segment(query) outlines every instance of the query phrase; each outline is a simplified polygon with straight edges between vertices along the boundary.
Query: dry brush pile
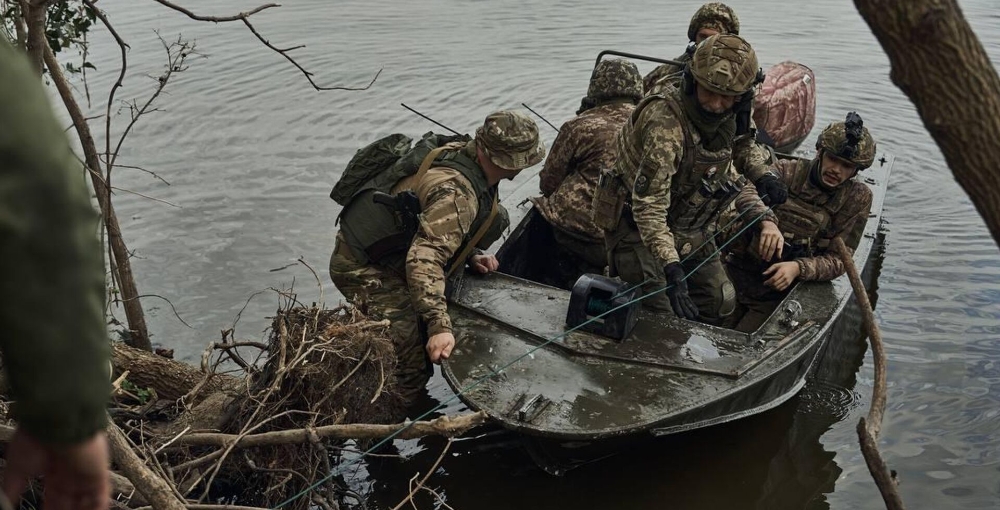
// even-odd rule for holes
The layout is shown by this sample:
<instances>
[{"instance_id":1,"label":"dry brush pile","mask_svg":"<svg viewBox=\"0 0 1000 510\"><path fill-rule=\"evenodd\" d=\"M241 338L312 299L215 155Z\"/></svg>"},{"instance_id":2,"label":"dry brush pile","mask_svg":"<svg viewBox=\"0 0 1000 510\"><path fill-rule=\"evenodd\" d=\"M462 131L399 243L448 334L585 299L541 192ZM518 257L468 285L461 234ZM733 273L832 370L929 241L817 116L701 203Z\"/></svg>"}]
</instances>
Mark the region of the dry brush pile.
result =
<instances>
[{"instance_id":1,"label":"dry brush pile","mask_svg":"<svg viewBox=\"0 0 1000 510\"><path fill-rule=\"evenodd\" d=\"M345 491L329 474L335 471L348 438L367 444L400 431L404 405L395 390L393 346L387 335L389 321L372 321L352 307L342 306L331 310L293 305L294 297L286 296L289 306L279 309L270 326L267 343L234 341L231 330L223 332L222 341L210 344L198 368L121 344L113 345L114 392L109 412L114 424L109 427L113 456L115 506L121 507L204 508L220 503L253 507L300 509L310 507L333 509L343 506ZM483 421L483 415L473 414L456 418L442 417L430 422L408 423L400 439L432 434L457 435Z\"/></svg>"}]
</instances>

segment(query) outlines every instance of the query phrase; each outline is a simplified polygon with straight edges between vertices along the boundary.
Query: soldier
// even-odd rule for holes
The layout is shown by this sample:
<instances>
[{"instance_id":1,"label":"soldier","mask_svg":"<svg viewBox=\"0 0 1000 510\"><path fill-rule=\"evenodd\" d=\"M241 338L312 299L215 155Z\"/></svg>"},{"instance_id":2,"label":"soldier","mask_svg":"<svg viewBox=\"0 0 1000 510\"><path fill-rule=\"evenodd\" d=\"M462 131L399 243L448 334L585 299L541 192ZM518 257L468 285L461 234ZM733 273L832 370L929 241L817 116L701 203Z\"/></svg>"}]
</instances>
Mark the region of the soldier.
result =
<instances>
[{"instance_id":1,"label":"soldier","mask_svg":"<svg viewBox=\"0 0 1000 510\"><path fill-rule=\"evenodd\" d=\"M821 134L816 142L817 154L813 160L780 160L775 166L779 176L789 187L789 201L775 209L777 222L762 220L758 236L749 230L733 243L733 250L726 256L726 268L736 285L741 311L745 313L737 325L738 330L748 332L756 330L771 313L796 280L827 281L842 275L846 269L837 255L826 250L833 237L840 236L851 250L856 249L872 203L872 193L868 187L852 179L860 171L872 165L876 152L876 144L858 113L850 112L845 121L830 124Z\"/></svg>"},{"instance_id":2,"label":"soldier","mask_svg":"<svg viewBox=\"0 0 1000 510\"><path fill-rule=\"evenodd\" d=\"M397 360L396 376L402 396L410 403L420 394L433 371L428 361L438 363L449 356L455 342L445 296L446 275L466 264L479 273L496 270L499 264L495 256L482 254L476 247L488 247L506 227L506 214L498 203L497 184L503 179L513 179L522 169L535 165L544 157L545 151L534 122L522 113L514 111L499 111L488 116L471 141L447 145L441 152L427 157L417 174L404 177L391 186L392 194L412 190L420 200L419 225L415 232L405 232L385 206L372 202L371 193L361 193L345 207L330 266L331 279L346 298L378 317L389 319Z\"/></svg>"},{"instance_id":3,"label":"soldier","mask_svg":"<svg viewBox=\"0 0 1000 510\"><path fill-rule=\"evenodd\" d=\"M731 202L748 180L737 173L731 163L734 138L737 130L735 113L754 85L759 71L755 54L749 43L736 35L714 35L699 45L686 69L682 88L644 97L624 126L618 138L619 158L613 170L602 176L594 202L595 223L605 230L605 240L609 255L609 273L633 284L641 284L644 294L661 291L643 302L654 309L672 309L677 316L690 319L700 316L708 322L720 323L735 310L735 293L719 258L714 240L715 224L721 210ZM785 200L785 186L762 164L748 166L746 173L760 194L778 204ZM755 217L769 213L763 202L758 199L737 205ZM690 293L685 279L691 282Z\"/></svg>"},{"instance_id":4,"label":"soldier","mask_svg":"<svg viewBox=\"0 0 1000 510\"><path fill-rule=\"evenodd\" d=\"M689 62L694 51L695 46L711 36L718 34L728 34L739 35L740 25L738 17L730 7L722 3L712 2L701 6L692 17L688 29L689 46L683 54L675 59L683 64ZM679 85L682 76L683 66L679 67L671 64L664 64L657 67L643 78L644 90L646 94L652 93L661 82L673 84L675 86Z\"/></svg>"},{"instance_id":5,"label":"soldier","mask_svg":"<svg viewBox=\"0 0 1000 510\"><path fill-rule=\"evenodd\" d=\"M6 444L0 508L16 508L24 491L37 476L44 477L44 507L72 510L106 510L110 504L109 452L104 429L107 423L106 407L111 387L109 373L110 349L104 317L105 281L100 242L96 234L99 219L90 201L80 165L39 81L27 58L12 47L0 31L0 151L0 297L0 322L5 326L0 341L7 387L16 403L11 410L18 427Z\"/></svg>"},{"instance_id":6,"label":"soldier","mask_svg":"<svg viewBox=\"0 0 1000 510\"><path fill-rule=\"evenodd\" d=\"M540 173L540 189L543 197L531 199L542 216L551 224L560 255L554 263L557 267L552 273L555 285L570 289L581 274L588 273L603 274L607 261L602 231L593 223L591 209L594 193L601 171L612 166L617 158L616 135L642 96L641 77L634 63L618 59L600 61L594 69L587 93L575 118L563 124Z\"/></svg>"}]
</instances>

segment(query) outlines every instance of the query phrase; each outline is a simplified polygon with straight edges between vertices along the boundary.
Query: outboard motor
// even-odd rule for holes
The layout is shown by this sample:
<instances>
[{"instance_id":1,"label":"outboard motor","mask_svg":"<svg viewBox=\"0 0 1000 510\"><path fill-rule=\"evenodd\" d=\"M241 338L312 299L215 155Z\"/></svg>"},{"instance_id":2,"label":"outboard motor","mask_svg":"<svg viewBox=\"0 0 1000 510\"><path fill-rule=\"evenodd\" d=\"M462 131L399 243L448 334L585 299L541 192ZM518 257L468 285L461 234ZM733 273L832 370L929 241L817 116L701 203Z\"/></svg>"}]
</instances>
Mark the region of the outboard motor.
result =
<instances>
[{"instance_id":1,"label":"outboard motor","mask_svg":"<svg viewBox=\"0 0 1000 510\"><path fill-rule=\"evenodd\" d=\"M636 298L637 289L617 280L594 274L584 274L576 282L573 287L565 324L570 328L582 326L578 329L598 334L620 341L629 335L637 322L639 302L629 303Z\"/></svg>"}]
</instances>

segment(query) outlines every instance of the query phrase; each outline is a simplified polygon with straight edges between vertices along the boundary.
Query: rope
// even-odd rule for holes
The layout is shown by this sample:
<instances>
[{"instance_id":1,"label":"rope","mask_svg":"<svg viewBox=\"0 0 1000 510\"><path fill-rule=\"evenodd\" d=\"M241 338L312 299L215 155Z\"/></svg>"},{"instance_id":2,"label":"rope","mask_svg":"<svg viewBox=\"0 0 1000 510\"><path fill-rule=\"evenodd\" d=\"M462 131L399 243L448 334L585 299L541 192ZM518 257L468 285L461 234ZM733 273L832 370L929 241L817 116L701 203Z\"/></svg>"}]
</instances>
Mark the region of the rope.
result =
<instances>
[{"instance_id":1,"label":"rope","mask_svg":"<svg viewBox=\"0 0 1000 510\"><path fill-rule=\"evenodd\" d=\"M498 375L508 368L542 348L558 340L588 324L605 316L667 290L672 286L668 285L613 308L557 335L536 346L497 369L490 369L491 373L476 380L459 391L453 396L417 417L408 424L383 439L361 454L355 459L339 467L332 472L276 506L273 510L278 510L325 483L362 459L410 427L414 422L422 420L437 411L457 400L459 396L473 390L490 378ZM690 272L685 275L682 280L686 280L690 275L694 273L746 230L763 218L770 209L769 208L740 230L737 234L717 249Z\"/></svg>"}]
</instances>

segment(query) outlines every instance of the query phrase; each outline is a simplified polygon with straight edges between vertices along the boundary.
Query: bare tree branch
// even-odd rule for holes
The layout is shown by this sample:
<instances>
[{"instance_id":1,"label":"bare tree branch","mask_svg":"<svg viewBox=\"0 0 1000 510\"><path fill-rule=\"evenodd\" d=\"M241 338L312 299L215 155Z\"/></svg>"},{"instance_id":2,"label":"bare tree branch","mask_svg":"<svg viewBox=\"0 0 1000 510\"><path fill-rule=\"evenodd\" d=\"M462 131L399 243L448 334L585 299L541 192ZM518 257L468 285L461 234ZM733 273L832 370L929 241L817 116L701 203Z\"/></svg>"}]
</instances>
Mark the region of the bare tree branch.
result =
<instances>
[{"instance_id":1,"label":"bare tree branch","mask_svg":"<svg viewBox=\"0 0 1000 510\"><path fill-rule=\"evenodd\" d=\"M280 7L280 4L269 3L246 12L242 12L236 15L223 17L198 15L186 9L166 0L154 0L155 2L182 13L195 20L218 23L223 22L242 21L247 27L264 45L282 56L302 72L314 89L319 91L334 90L357 91L369 89L376 81L383 69L381 67L366 86L360 87L333 86L327 87L318 85L313 78L313 74L304 68L288 54L292 50L305 48L305 45L299 45L287 48L279 48L273 45L259 33L249 20L252 15L273 7Z\"/></svg>"},{"instance_id":2,"label":"bare tree branch","mask_svg":"<svg viewBox=\"0 0 1000 510\"><path fill-rule=\"evenodd\" d=\"M431 435L442 435L452 437L460 434L475 426L485 422L486 414L481 411L476 413L454 416L443 416L430 421L421 421L396 425L360 424L329 425L306 429L285 430L255 434L244 436L219 433L193 433L179 438L175 445L220 446L236 445L241 448L268 445L309 443L312 435L322 438L345 439L374 439L387 437L398 432L395 439L411 439Z\"/></svg>"}]
</instances>

